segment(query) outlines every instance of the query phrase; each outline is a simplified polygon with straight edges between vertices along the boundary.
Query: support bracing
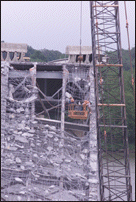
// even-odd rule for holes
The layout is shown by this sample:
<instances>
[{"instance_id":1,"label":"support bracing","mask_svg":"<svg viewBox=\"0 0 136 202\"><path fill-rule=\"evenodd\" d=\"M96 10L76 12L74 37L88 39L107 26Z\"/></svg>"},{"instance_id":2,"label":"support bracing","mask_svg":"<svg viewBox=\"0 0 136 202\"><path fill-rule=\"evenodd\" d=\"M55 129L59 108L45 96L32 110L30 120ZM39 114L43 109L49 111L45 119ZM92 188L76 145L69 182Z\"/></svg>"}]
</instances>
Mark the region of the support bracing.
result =
<instances>
[{"instance_id":1,"label":"support bracing","mask_svg":"<svg viewBox=\"0 0 136 202\"><path fill-rule=\"evenodd\" d=\"M124 90L123 67L122 61L121 42L120 30L119 13L119 6L118 1L90 1L91 21L92 45L93 60L95 81L96 110L97 128L98 147L99 169L100 195L100 201L112 201L117 200L122 201L132 201L132 191L130 173L129 160L128 137L127 133L126 110Z\"/></svg>"}]
</instances>

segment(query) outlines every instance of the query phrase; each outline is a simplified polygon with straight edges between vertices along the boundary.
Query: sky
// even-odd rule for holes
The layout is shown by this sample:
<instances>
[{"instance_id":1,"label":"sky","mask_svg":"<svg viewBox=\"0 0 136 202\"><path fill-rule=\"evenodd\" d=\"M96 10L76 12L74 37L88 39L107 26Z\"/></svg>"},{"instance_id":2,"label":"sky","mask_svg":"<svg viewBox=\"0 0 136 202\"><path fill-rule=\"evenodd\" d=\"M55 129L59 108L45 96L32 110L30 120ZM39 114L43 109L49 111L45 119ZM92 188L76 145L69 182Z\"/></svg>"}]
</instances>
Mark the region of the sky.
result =
<instances>
[{"instance_id":1,"label":"sky","mask_svg":"<svg viewBox=\"0 0 136 202\"><path fill-rule=\"evenodd\" d=\"M42 49L57 50L65 54L66 45L76 46L80 45L80 17L81 1L1 1L1 40L11 43L25 43L30 46L38 50ZM91 34L90 11L90 1L82 1L82 46L91 46ZM127 9L127 13L129 26L130 44L131 48L135 46L135 1L126 1ZM124 1L119 1L120 20L122 48L128 49L126 25L124 5Z\"/></svg>"}]
</instances>

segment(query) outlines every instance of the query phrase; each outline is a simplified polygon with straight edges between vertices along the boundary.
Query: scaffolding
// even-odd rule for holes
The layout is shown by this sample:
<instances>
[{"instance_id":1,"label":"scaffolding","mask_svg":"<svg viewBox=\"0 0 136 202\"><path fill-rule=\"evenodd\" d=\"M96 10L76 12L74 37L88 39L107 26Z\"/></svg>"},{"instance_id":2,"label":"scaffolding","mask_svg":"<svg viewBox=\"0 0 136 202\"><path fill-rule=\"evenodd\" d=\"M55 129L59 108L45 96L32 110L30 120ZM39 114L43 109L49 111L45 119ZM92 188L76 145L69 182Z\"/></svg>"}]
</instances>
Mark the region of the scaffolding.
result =
<instances>
[{"instance_id":1,"label":"scaffolding","mask_svg":"<svg viewBox=\"0 0 136 202\"><path fill-rule=\"evenodd\" d=\"M129 159L128 138L127 132L126 111L125 99L124 90L123 67L122 61L121 42L120 30L119 13L119 6L118 1L91 1L90 6L92 41L93 64L94 68L95 84L96 107L97 119L97 128L98 148L99 170L100 196L100 201L112 201L116 200L123 201L132 201L132 191L130 173Z\"/></svg>"}]
</instances>

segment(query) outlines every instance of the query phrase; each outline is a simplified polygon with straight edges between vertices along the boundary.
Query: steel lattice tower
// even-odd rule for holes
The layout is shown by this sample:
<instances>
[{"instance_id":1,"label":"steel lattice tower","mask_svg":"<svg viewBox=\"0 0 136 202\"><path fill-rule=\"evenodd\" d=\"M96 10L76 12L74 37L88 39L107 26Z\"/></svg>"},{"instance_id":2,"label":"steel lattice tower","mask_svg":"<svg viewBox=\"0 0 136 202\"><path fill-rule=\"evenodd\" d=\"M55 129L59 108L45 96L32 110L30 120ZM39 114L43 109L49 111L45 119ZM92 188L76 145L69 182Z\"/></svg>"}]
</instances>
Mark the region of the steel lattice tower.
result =
<instances>
[{"instance_id":1,"label":"steel lattice tower","mask_svg":"<svg viewBox=\"0 0 136 202\"><path fill-rule=\"evenodd\" d=\"M128 201L132 201L132 191L130 173L129 160L128 137L127 133L126 110L124 90L123 69L122 59L121 44L120 28L119 15L119 6L118 1L90 1L91 21L92 43L93 60L95 81L95 87L97 118L97 127L98 149L99 170L100 192L100 201L112 201L117 200L121 201L123 200Z\"/></svg>"}]
</instances>

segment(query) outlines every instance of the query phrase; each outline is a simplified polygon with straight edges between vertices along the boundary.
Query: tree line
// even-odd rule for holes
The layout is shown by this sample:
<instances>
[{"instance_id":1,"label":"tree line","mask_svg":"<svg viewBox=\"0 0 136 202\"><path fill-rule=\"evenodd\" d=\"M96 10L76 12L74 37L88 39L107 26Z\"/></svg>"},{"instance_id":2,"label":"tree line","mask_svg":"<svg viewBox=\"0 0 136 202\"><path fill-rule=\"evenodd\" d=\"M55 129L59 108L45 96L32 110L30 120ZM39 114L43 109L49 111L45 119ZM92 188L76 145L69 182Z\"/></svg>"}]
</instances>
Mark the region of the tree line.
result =
<instances>
[{"instance_id":1,"label":"tree line","mask_svg":"<svg viewBox=\"0 0 136 202\"><path fill-rule=\"evenodd\" d=\"M28 46L27 49L27 54L26 52L25 56L30 57L30 61L33 62L48 62L54 60L61 59L67 57L68 57L68 56L56 50L50 50L46 49L38 50L34 49L30 46Z\"/></svg>"},{"instance_id":2,"label":"tree line","mask_svg":"<svg viewBox=\"0 0 136 202\"><path fill-rule=\"evenodd\" d=\"M130 62L130 58L129 51L127 50L122 49L122 57L123 67L124 83L125 99L126 105L126 109L127 123L128 131L129 143L131 144L135 144L135 109L134 94L133 90L131 76L132 78L131 71ZM131 57L132 65L132 69L134 80L135 80L135 48L134 46L131 50ZM109 58L109 63L115 62L117 58L117 53L113 52L107 52L107 56L108 55L110 59ZM112 92L114 93L116 97L116 90ZM135 82L134 83L134 92L135 90Z\"/></svg>"}]
</instances>

